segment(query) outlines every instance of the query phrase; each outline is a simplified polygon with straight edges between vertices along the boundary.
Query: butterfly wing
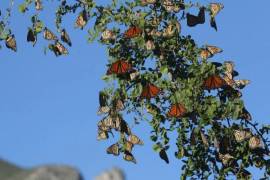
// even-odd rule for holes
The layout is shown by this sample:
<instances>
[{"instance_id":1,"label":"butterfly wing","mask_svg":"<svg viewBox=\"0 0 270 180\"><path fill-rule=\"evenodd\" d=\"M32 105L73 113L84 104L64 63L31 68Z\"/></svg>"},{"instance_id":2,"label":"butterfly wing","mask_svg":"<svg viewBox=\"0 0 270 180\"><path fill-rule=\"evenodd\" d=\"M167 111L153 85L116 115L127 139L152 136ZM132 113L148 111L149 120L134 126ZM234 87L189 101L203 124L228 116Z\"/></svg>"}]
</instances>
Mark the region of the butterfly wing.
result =
<instances>
[{"instance_id":1,"label":"butterfly wing","mask_svg":"<svg viewBox=\"0 0 270 180\"><path fill-rule=\"evenodd\" d=\"M55 44L55 46L60 54L61 55L67 55L68 53L68 51L63 44L61 44L58 40Z\"/></svg>"},{"instance_id":2,"label":"butterfly wing","mask_svg":"<svg viewBox=\"0 0 270 180\"><path fill-rule=\"evenodd\" d=\"M47 28L45 27L43 35L44 39L49 40L57 40L57 38L55 34Z\"/></svg>"},{"instance_id":3,"label":"butterfly wing","mask_svg":"<svg viewBox=\"0 0 270 180\"><path fill-rule=\"evenodd\" d=\"M114 144L108 147L106 151L108 153L106 154L111 154L115 156L119 156L120 152L119 154L119 146L117 142L116 144Z\"/></svg>"},{"instance_id":4,"label":"butterfly wing","mask_svg":"<svg viewBox=\"0 0 270 180\"><path fill-rule=\"evenodd\" d=\"M37 38L37 37L31 28L29 28L27 35L27 42L32 42L33 46L36 44Z\"/></svg>"},{"instance_id":5,"label":"butterfly wing","mask_svg":"<svg viewBox=\"0 0 270 180\"><path fill-rule=\"evenodd\" d=\"M7 48L8 48L16 52L17 50L16 40L14 35L9 35L11 36L8 36L5 42Z\"/></svg>"},{"instance_id":6,"label":"butterfly wing","mask_svg":"<svg viewBox=\"0 0 270 180\"><path fill-rule=\"evenodd\" d=\"M72 46L72 42L71 42L70 38L65 29L62 29L61 34L61 40L66 43L70 46Z\"/></svg>"},{"instance_id":7,"label":"butterfly wing","mask_svg":"<svg viewBox=\"0 0 270 180\"><path fill-rule=\"evenodd\" d=\"M133 134L130 135L128 140L133 144L143 145L144 144L142 140L140 138Z\"/></svg>"}]
</instances>

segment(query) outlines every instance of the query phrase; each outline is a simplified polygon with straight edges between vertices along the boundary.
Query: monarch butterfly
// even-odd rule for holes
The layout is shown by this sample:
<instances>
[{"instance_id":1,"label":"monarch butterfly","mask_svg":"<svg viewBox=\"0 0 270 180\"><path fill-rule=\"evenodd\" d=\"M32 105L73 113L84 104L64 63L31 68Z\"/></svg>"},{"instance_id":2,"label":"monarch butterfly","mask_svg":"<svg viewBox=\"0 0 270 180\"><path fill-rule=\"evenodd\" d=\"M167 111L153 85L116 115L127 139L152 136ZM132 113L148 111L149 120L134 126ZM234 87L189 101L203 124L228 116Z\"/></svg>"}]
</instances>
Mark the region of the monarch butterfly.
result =
<instances>
[{"instance_id":1,"label":"monarch butterfly","mask_svg":"<svg viewBox=\"0 0 270 180\"><path fill-rule=\"evenodd\" d=\"M119 154L119 146L117 142L116 144L114 144L108 147L106 151L108 155L109 154L113 154L115 156L119 156L120 152Z\"/></svg>"},{"instance_id":2,"label":"monarch butterfly","mask_svg":"<svg viewBox=\"0 0 270 180\"><path fill-rule=\"evenodd\" d=\"M164 148L160 150L159 154L160 158L166 162L168 165L169 163L169 159L167 155L166 151Z\"/></svg>"},{"instance_id":3,"label":"monarch butterfly","mask_svg":"<svg viewBox=\"0 0 270 180\"><path fill-rule=\"evenodd\" d=\"M46 40L57 40L58 39L56 35L51 31L47 28L45 26L43 36Z\"/></svg>"},{"instance_id":4,"label":"monarch butterfly","mask_svg":"<svg viewBox=\"0 0 270 180\"><path fill-rule=\"evenodd\" d=\"M201 7L197 16L187 13L187 25L191 27L193 27L199 24L204 24L205 22L205 7Z\"/></svg>"},{"instance_id":5,"label":"monarch butterfly","mask_svg":"<svg viewBox=\"0 0 270 180\"><path fill-rule=\"evenodd\" d=\"M87 23L87 18L88 20L86 11L82 11L77 18L75 23L75 27L77 27L83 29L83 28Z\"/></svg>"},{"instance_id":6,"label":"monarch butterfly","mask_svg":"<svg viewBox=\"0 0 270 180\"><path fill-rule=\"evenodd\" d=\"M114 101L113 99L113 107L114 111L118 111L116 112L123 110L125 107L123 101L119 99L115 99Z\"/></svg>"},{"instance_id":7,"label":"monarch butterfly","mask_svg":"<svg viewBox=\"0 0 270 180\"><path fill-rule=\"evenodd\" d=\"M132 134L131 134L128 139L128 141L135 145L135 144L142 145L144 144L142 140L137 137L136 135Z\"/></svg>"},{"instance_id":8,"label":"monarch butterfly","mask_svg":"<svg viewBox=\"0 0 270 180\"><path fill-rule=\"evenodd\" d=\"M209 145L208 141L205 135L201 130L200 132L201 138L203 143L207 148Z\"/></svg>"},{"instance_id":9,"label":"monarch butterfly","mask_svg":"<svg viewBox=\"0 0 270 180\"><path fill-rule=\"evenodd\" d=\"M5 43L7 48L8 48L16 52L17 50L16 40L14 35L12 34L13 35L9 35L6 39Z\"/></svg>"},{"instance_id":10,"label":"monarch butterfly","mask_svg":"<svg viewBox=\"0 0 270 180\"><path fill-rule=\"evenodd\" d=\"M166 37L170 37L176 32L180 33L181 31L181 26L179 22L175 22L174 24L172 23L167 26L163 33L163 36Z\"/></svg>"},{"instance_id":11,"label":"monarch butterfly","mask_svg":"<svg viewBox=\"0 0 270 180\"><path fill-rule=\"evenodd\" d=\"M160 92L160 89L156 86L150 83L147 83L143 88L142 92L140 96L141 98L150 99L157 96Z\"/></svg>"},{"instance_id":12,"label":"monarch butterfly","mask_svg":"<svg viewBox=\"0 0 270 180\"><path fill-rule=\"evenodd\" d=\"M209 77L204 81L204 88L208 90L217 89L223 87L225 85L225 81L219 76L217 75L213 75Z\"/></svg>"},{"instance_id":13,"label":"monarch butterfly","mask_svg":"<svg viewBox=\"0 0 270 180\"><path fill-rule=\"evenodd\" d=\"M98 115L103 114L105 114L109 112L110 111L110 107L106 106L101 106L98 111L97 113Z\"/></svg>"},{"instance_id":14,"label":"monarch butterfly","mask_svg":"<svg viewBox=\"0 0 270 180\"><path fill-rule=\"evenodd\" d=\"M29 29L27 35L27 42L32 42L33 46L35 45L37 41L37 37L33 30L30 28Z\"/></svg>"},{"instance_id":15,"label":"monarch butterfly","mask_svg":"<svg viewBox=\"0 0 270 180\"><path fill-rule=\"evenodd\" d=\"M68 54L68 50L58 41L56 41L55 45L57 49L61 56L62 55L64 54L64 55Z\"/></svg>"},{"instance_id":16,"label":"monarch butterfly","mask_svg":"<svg viewBox=\"0 0 270 180\"><path fill-rule=\"evenodd\" d=\"M114 74L121 75L119 74L124 74L130 71L131 69L132 71L132 65L128 62L124 60L119 60L115 62L111 64L111 65L107 72L107 75Z\"/></svg>"},{"instance_id":17,"label":"monarch butterfly","mask_svg":"<svg viewBox=\"0 0 270 180\"><path fill-rule=\"evenodd\" d=\"M224 62L225 68L225 75L229 77L227 78L233 79L234 66L235 66L233 62L231 61L226 61Z\"/></svg>"},{"instance_id":18,"label":"monarch butterfly","mask_svg":"<svg viewBox=\"0 0 270 180\"><path fill-rule=\"evenodd\" d=\"M114 120L117 118L112 118L110 115L106 117L98 122L98 127L108 130L108 129L112 129L116 128L116 125Z\"/></svg>"},{"instance_id":19,"label":"monarch butterfly","mask_svg":"<svg viewBox=\"0 0 270 180\"><path fill-rule=\"evenodd\" d=\"M210 17L210 26L216 30L217 31L218 30L215 18L214 17Z\"/></svg>"},{"instance_id":20,"label":"monarch butterfly","mask_svg":"<svg viewBox=\"0 0 270 180\"><path fill-rule=\"evenodd\" d=\"M210 12L212 17L216 16L224 7L224 5L220 3L210 3L210 7L208 8L210 8Z\"/></svg>"},{"instance_id":21,"label":"monarch butterfly","mask_svg":"<svg viewBox=\"0 0 270 180\"><path fill-rule=\"evenodd\" d=\"M250 84L250 80L234 80L234 83L235 87L242 89L243 88L247 85Z\"/></svg>"},{"instance_id":22,"label":"monarch butterfly","mask_svg":"<svg viewBox=\"0 0 270 180\"><path fill-rule=\"evenodd\" d=\"M66 43L70 46L72 46L72 44L70 38L65 29L62 29L61 34L61 40Z\"/></svg>"},{"instance_id":23,"label":"monarch butterfly","mask_svg":"<svg viewBox=\"0 0 270 180\"><path fill-rule=\"evenodd\" d=\"M101 40L106 40L104 41L108 40L112 40L116 38L116 36L113 31L106 29L101 35Z\"/></svg>"},{"instance_id":24,"label":"monarch butterfly","mask_svg":"<svg viewBox=\"0 0 270 180\"><path fill-rule=\"evenodd\" d=\"M215 46L207 45L206 44L206 48L201 50L201 54L200 54L202 59L207 59L213 56L218 53L221 53L223 50L222 49Z\"/></svg>"},{"instance_id":25,"label":"monarch butterfly","mask_svg":"<svg viewBox=\"0 0 270 180\"><path fill-rule=\"evenodd\" d=\"M127 38L133 38L138 36L141 35L142 31L139 27L133 26L134 27L130 27L124 34L124 37Z\"/></svg>"},{"instance_id":26,"label":"monarch butterfly","mask_svg":"<svg viewBox=\"0 0 270 180\"><path fill-rule=\"evenodd\" d=\"M107 102L108 96L105 92L101 91L99 93L99 105L102 106L106 106L107 104Z\"/></svg>"},{"instance_id":27,"label":"monarch butterfly","mask_svg":"<svg viewBox=\"0 0 270 180\"><path fill-rule=\"evenodd\" d=\"M132 154L130 152L126 151L125 150L123 157L124 160L135 163L136 165L136 160Z\"/></svg>"},{"instance_id":28,"label":"monarch butterfly","mask_svg":"<svg viewBox=\"0 0 270 180\"><path fill-rule=\"evenodd\" d=\"M132 152L132 151L134 144L132 142L128 141L126 141L124 147L125 151Z\"/></svg>"},{"instance_id":29,"label":"monarch butterfly","mask_svg":"<svg viewBox=\"0 0 270 180\"><path fill-rule=\"evenodd\" d=\"M141 5L144 6L149 4L153 4L156 3L156 0L141 0Z\"/></svg>"},{"instance_id":30,"label":"monarch butterfly","mask_svg":"<svg viewBox=\"0 0 270 180\"><path fill-rule=\"evenodd\" d=\"M39 11L43 9L41 0L35 0L35 7L37 11Z\"/></svg>"},{"instance_id":31,"label":"monarch butterfly","mask_svg":"<svg viewBox=\"0 0 270 180\"><path fill-rule=\"evenodd\" d=\"M222 162L223 165L227 166L231 160L231 159L235 158L229 154L228 153L223 155L224 154L219 153L219 158Z\"/></svg>"},{"instance_id":32,"label":"monarch butterfly","mask_svg":"<svg viewBox=\"0 0 270 180\"><path fill-rule=\"evenodd\" d=\"M254 136L250 138L249 142L249 146L251 149L255 149L261 147L262 145L260 138L256 136Z\"/></svg>"},{"instance_id":33,"label":"monarch butterfly","mask_svg":"<svg viewBox=\"0 0 270 180\"><path fill-rule=\"evenodd\" d=\"M98 133L97 140L101 140L108 139L108 132L106 131L98 130Z\"/></svg>"},{"instance_id":34,"label":"monarch butterfly","mask_svg":"<svg viewBox=\"0 0 270 180\"><path fill-rule=\"evenodd\" d=\"M237 142L241 142L245 140L250 138L252 135L253 134L249 131L245 130L234 130L234 135L235 139Z\"/></svg>"},{"instance_id":35,"label":"monarch butterfly","mask_svg":"<svg viewBox=\"0 0 270 180\"><path fill-rule=\"evenodd\" d=\"M243 119L249 121L253 120L252 119L251 115L247 110L245 107L242 109L242 113L240 115L239 119Z\"/></svg>"},{"instance_id":36,"label":"monarch butterfly","mask_svg":"<svg viewBox=\"0 0 270 180\"><path fill-rule=\"evenodd\" d=\"M211 15L210 19L210 23L211 27L213 27L217 32L217 25L215 19L215 17L220 11L221 10L224 8L223 4L219 3L211 3L209 9L210 7L210 15Z\"/></svg>"},{"instance_id":37,"label":"monarch butterfly","mask_svg":"<svg viewBox=\"0 0 270 180\"><path fill-rule=\"evenodd\" d=\"M181 117L185 114L187 110L186 109L183 105L178 103L179 104L173 104L170 108L169 112L168 113L168 117L174 117L176 118Z\"/></svg>"}]
</instances>

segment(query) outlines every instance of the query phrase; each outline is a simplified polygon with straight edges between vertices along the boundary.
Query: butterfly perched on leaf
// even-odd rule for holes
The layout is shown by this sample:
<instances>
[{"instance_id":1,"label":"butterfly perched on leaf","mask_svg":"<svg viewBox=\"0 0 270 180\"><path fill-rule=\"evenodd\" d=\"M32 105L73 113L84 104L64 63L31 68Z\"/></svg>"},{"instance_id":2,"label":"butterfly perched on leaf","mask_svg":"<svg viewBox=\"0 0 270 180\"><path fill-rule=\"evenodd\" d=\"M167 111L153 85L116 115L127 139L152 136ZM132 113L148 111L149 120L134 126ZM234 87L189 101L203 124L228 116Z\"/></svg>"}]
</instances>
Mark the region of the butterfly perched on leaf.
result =
<instances>
[{"instance_id":1,"label":"butterfly perched on leaf","mask_svg":"<svg viewBox=\"0 0 270 180\"><path fill-rule=\"evenodd\" d=\"M136 160L132 154L130 152L126 151L125 150L123 157L123 159L129 162L132 162L136 164Z\"/></svg>"},{"instance_id":2,"label":"butterfly perched on leaf","mask_svg":"<svg viewBox=\"0 0 270 180\"><path fill-rule=\"evenodd\" d=\"M43 35L44 39L49 40L57 40L58 39L56 35L46 27L45 26Z\"/></svg>"},{"instance_id":3,"label":"butterfly perched on leaf","mask_svg":"<svg viewBox=\"0 0 270 180\"><path fill-rule=\"evenodd\" d=\"M167 117L173 117L178 118L184 116L187 111L185 107L183 107L185 106L179 103L175 104L171 105L171 106L167 115L169 116Z\"/></svg>"},{"instance_id":4,"label":"butterfly perched on leaf","mask_svg":"<svg viewBox=\"0 0 270 180\"><path fill-rule=\"evenodd\" d=\"M246 130L234 130L234 135L235 139L237 142L241 142L248 139L252 136L252 133L250 131Z\"/></svg>"},{"instance_id":5,"label":"butterfly perched on leaf","mask_svg":"<svg viewBox=\"0 0 270 180\"><path fill-rule=\"evenodd\" d=\"M30 28L28 29L27 38L27 42L31 42L33 45L34 46L36 44L37 40L37 36L35 32L34 32L32 28Z\"/></svg>"},{"instance_id":6,"label":"butterfly perched on leaf","mask_svg":"<svg viewBox=\"0 0 270 180\"><path fill-rule=\"evenodd\" d=\"M140 138L133 134L132 134L128 137L128 141L135 145L135 144L142 145L144 144L142 140Z\"/></svg>"},{"instance_id":7,"label":"butterfly perched on leaf","mask_svg":"<svg viewBox=\"0 0 270 180\"><path fill-rule=\"evenodd\" d=\"M214 46L210 45L206 45L206 48L203 48L201 51L200 55L202 59L207 59L214 56L214 55L222 52L223 50L221 48Z\"/></svg>"},{"instance_id":8,"label":"butterfly perched on leaf","mask_svg":"<svg viewBox=\"0 0 270 180\"><path fill-rule=\"evenodd\" d=\"M124 37L127 38L134 38L140 36L142 33L142 31L139 27L135 26L130 26L132 27L128 27L130 28L124 32Z\"/></svg>"},{"instance_id":9,"label":"butterfly perched on leaf","mask_svg":"<svg viewBox=\"0 0 270 180\"><path fill-rule=\"evenodd\" d=\"M115 74L119 75L124 74L132 70L132 65L128 62L124 60L117 60L116 62L112 63L110 67L107 72L107 75Z\"/></svg>"},{"instance_id":10,"label":"butterfly perched on leaf","mask_svg":"<svg viewBox=\"0 0 270 180\"><path fill-rule=\"evenodd\" d=\"M250 138L249 141L249 147L252 149L254 149L262 147L262 143L260 138L258 136L254 136Z\"/></svg>"},{"instance_id":11,"label":"butterfly perched on leaf","mask_svg":"<svg viewBox=\"0 0 270 180\"><path fill-rule=\"evenodd\" d=\"M85 25L86 25L88 20L87 13L86 11L82 11L77 18L75 23L75 27L77 27L83 29Z\"/></svg>"},{"instance_id":12,"label":"butterfly perched on leaf","mask_svg":"<svg viewBox=\"0 0 270 180\"><path fill-rule=\"evenodd\" d=\"M72 43L68 34L65 29L62 29L61 32L61 40L66 43L70 46L72 46Z\"/></svg>"},{"instance_id":13,"label":"butterfly perched on leaf","mask_svg":"<svg viewBox=\"0 0 270 180\"><path fill-rule=\"evenodd\" d=\"M214 75L210 76L205 80L203 85L206 90L209 90L216 89L224 87L225 83L226 84L224 80L218 75Z\"/></svg>"},{"instance_id":14,"label":"butterfly perched on leaf","mask_svg":"<svg viewBox=\"0 0 270 180\"><path fill-rule=\"evenodd\" d=\"M205 22L205 7L201 7L197 16L193 15L189 13L187 13L187 25L191 27L193 27L199 24L204 24Z\"/></svg>"},{"instance_id":15,"label":"butterfly perched on leaf","mask_svg":"<svg viewBox=\"0 0 270 180\"><path fill-rule=\"evenodd\" d=\"M150 83L147 83L143 88L142 92L140 96L142 98L146 99L150 99L156 97L160 92L161 91L160 88L159 88L156 86Z\"/></svg>"},{"instance_id":16,"label":"butterfly perched on leaf","mask_svg":"<svg viewBox=\"0 0 270 180\"><path fill-rule=\"evenodd\" d=\"M119 154L119 146L117 142L116 144L114 144L108 147L106 151L108 153L106 154L111 154L115 156L119 156L120 152Z\"/></svg>"},{"instance_id":17,"label":"butterfly perched on leaf","mask_svg":"<svg viewBox=\"0 0 270 180\"><path fill-rule=\"evenodd\" d=\"M12 33L12 35L9 35L6 39L5 41L6 47L16 52L17 50L17 46L15 37Z\"/></svg>"},{"instance_id":18,"label":"butterfly perched on leaf","mask_svg":"<svg viewBox=\"0 0 270 180\"><path fill-rule=\"evenodd\" d=\"M41 0L35 0L35 7L37 11L39 11L43 9L43 8Z\"/></svg>"}]
</instances>

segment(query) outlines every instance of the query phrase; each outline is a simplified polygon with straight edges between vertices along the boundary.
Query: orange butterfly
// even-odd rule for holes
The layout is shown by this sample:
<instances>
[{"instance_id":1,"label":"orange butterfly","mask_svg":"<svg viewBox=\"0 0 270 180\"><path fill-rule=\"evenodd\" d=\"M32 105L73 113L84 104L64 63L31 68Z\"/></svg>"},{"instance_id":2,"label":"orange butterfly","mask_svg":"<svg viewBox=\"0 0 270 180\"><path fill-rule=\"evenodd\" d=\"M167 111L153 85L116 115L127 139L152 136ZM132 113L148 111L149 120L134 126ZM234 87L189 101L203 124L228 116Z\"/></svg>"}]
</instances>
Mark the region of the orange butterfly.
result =
<instances>
[{"instance_id":1,"label":"orange butterfly","mask_svg":"<svg viewBox=\"0 0 270 180\"><path fill-rule=\"evenodd\" d=\"M151 99L151 98L155 97L160 93L160 89L154 85L150 83L149 83L143 87L143 90L141 94L141 98Z\"/></svg>"},{"instance_id":2,"label":"orange butterfly","mask_svg":"<svg viewBox=\"0 0 270 180\"><path fill-rule=\"evenodd\" d=\"M119 60L111 64L111 67L108 69L107 74L107 75L114 74L124 74L130 71L131 69L132 71L132 65L124 60Z\"/></svg>"},{"instance_id":3,"label":"orange butterfly","mask_svg":"<svg viewBox=\"0 0 270 180\"><path fill-rule=\"evenodd\" d=\"M205 80L204 85L205 89L209 90L213 89L217 89L223 87L226 83L220 76L216 75L213 75L209 77Z\"/></svg>"},{"instance_id":4,"label":"orange butterfly","mask_svg":"<svg viewBox=\"0 0 270 180\"><path fill-rule=\"evenodd\" d=\"M139 36L142 32L142 30L138 27L131 27L124 33L124 37L127 38L133 38Z\"/></svg>"},{"instance_id":5,"label":"orange butterfly","mask_svg":"<svg viewBox=\"0 0 270 180\"><path fill-rule=\"evenodd\" d=\"M187 110L186 109L182 104L178 103L177 104L173 104L170 108L169 112L168 113L168 117L174 117L176 118L181 117L185 114Z\"/></svg>"}]
</instances>

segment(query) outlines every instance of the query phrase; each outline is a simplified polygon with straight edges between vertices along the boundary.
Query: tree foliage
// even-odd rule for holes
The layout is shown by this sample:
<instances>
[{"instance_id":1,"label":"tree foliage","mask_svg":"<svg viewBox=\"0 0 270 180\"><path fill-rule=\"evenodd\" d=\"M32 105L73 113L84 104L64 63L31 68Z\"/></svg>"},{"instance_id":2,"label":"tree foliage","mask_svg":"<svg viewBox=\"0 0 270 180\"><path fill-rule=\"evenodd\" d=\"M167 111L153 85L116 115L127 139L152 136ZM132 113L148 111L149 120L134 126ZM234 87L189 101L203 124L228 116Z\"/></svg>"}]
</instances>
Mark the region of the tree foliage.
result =
<instances>
[{"instance_id":1,"label":"tree foliage","mask_svg":"<svg viewBox=\"0 0 270 180\"><path fill-rule=\"evenodd\" d=\"M69 21L65 17L71 14L74 19L74 27L82 30L87 29L90 43L96 39L102 44L106 46L108 51L108 70L102 79L109 84L99 95L100 108L97 113L104 117L98 123L98 140L108 139L115 133L119 133L119 139L107 149L107 153L117 156L121 154L125 160L137 163L132 151L134 145L142 145L143 141L131 131L130 124L136 124L146 120L152 128L150 137L153 142L153 148L165 162L170 163L166 151L173 145L170 140L172 132L177 132L175 157L183 162L181 174L182 179L189 177L205 179L212 175L218 179L226 179L230 174L240 179L251 179L251 174L247 169L254 166L265 171L263 178L268 179L270 174L269 143L268 137L270 126L259 126L253 119L243 103L241 91L250 81L236 79L238 73L234 67L234 63L229 61L221 62L214 62L211 58L223 50L214 45L197 45L190 35L181 34L181 27L186 23L190 28L205 23L209 18L210 26L217 30L216 17L223 8L223 4L217 3L204 4L194 3L186 3L180 0L132 0L120 1L114 0L108 5L99 5L93 0L80 0L69 2L65 0L50 2L38 0L25 0L19 7L19 11L29 15L33 26L28 28L27 40L35 45L39 36L43 36L49 42L48 47L57 56L69 54L64 42L71 47L71 42L66 29L62 25L62 21ZM17 50L15 37L8 26L11 8L8 8L5 14L1 14L0 33L0 38L11 50ZM58 3L55 13L55 25L57 33L52 32L39 15L49 3ZM133 117L134 121L127 122L124 117L129 114ZM192 14L191 9L197 9L199 14Z\"/></svg>"}]
</instances>

